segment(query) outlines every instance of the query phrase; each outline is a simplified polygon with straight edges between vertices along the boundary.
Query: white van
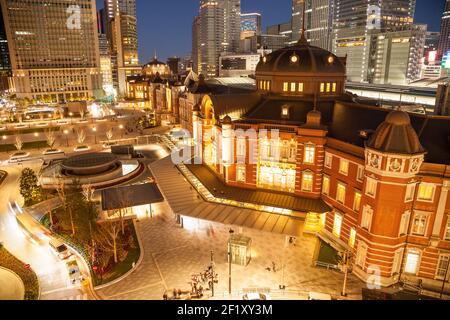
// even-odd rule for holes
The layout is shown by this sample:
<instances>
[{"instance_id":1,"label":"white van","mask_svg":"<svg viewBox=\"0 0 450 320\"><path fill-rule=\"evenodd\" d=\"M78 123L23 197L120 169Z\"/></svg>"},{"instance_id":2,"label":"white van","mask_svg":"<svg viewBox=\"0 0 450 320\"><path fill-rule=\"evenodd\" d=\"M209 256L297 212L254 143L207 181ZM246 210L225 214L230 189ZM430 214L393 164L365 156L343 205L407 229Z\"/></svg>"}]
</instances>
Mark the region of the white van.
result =
<instances>
[{"instance_id":1,"label":"white van","mask_svg":"<svg viewBox=\"0 0 450 320\"><path fill-rule=\"evenodd\" d=\"M71 253L65 244L60 241L56 239L52 239L49 243L50 246L53 252L62 260L64 260L68 258L72 255Z\"/></svg>"}]
</instances>

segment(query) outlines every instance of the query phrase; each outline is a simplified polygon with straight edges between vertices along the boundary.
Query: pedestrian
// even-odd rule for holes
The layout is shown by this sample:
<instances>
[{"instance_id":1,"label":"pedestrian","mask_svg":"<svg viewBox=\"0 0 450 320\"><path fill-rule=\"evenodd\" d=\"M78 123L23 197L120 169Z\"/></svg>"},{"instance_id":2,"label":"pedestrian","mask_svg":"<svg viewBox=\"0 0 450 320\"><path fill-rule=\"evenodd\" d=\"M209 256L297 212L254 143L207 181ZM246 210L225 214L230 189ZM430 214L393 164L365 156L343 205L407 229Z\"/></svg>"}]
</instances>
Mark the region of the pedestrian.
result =
<instances>
[{"instance_id":1,"label":"pedestrian","mask_svg":"<svg viewBox=\"0 0 450 320\"><path fill-rule=\"evenodd\" d=\"M276 265L274 261L272 261L272 268L273 272L276 272Z\"/></svg>"}]
</instances>

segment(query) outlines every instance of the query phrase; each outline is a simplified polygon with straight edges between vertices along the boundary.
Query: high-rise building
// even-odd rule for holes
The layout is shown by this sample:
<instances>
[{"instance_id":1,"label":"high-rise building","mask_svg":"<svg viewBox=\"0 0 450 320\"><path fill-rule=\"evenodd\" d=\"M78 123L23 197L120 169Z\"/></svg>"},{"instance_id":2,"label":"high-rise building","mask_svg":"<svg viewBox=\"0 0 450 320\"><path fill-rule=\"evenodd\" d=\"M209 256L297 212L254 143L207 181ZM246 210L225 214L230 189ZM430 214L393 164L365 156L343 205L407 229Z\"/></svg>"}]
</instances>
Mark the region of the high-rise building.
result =
<instances>
[{"instance_id":1,"label":"high-rise building","mask_svg":"<svg viewBox=\"0 0 450 320\"><path fill-rule=\"evenodd\" d=\"M1 0L3 15L9 47L14 84L17 97L22 98L51 101L64 101L76 99L85 99L101 95L101 81L99 61L99 51L96 12L96 4L94 0L79 0L75 2L64 0L31 1L25 0Z\"/></svg>"},{"instance_id":2,"label":"high-rise building","mask_svg":"<svg viewBox=\"0 0 450 320\"><path fill-rule=\"evenodd\" d=\"M305 34L307 39L310 44L331 51L332 47L332 35L334 15L334 6L335 0L293 0L292 3L292 43L295 44L300 38L301 31L303 26L303 16L305 16ZM305 6L305 15L303 15L303 2L306 1Z\"/></svg>"},{"instance_id":3,"label":"high-rise building","mask_svg":"<svg viewBox=\"0 0 450 320\"><path fill-rule=\"evenodd\" d=\"M11 74L11 64L9 54L8 42L6 34L5 26L2 13L2 9L0 6L0 91L9 90L10 88L10 81L9 81Z\"/></svg>"},{"instance_id":4,"label":"high-rise building","mask_svg":"<svg viewBox=\"0 0 450 320\"><path fill-rule=\"evenodd\" d=\"M194 19L192 26L192 67L194 72L198 74L201 72L201 20L200 16L196 16Z\"/></svg>"},{"instance_id":5,"label":"high-rise building","mask_svg":"<svg viewBox=\"0 0 450 320\"><path fill-rule=\"evenodd\" d=\"M336 0L334 8L334 28L333 51L338 56L347 56L347 76L350 81L358 82L367 81L367 73L369 60L370 34L377 32L381 32L390 31L403 26L412 24L415 11L415 6L416 0Z\"/></svg>"},{"instance_id":6,"label":"high-rise building","mask_svg":"<svg viewBox=\"0 0 450 320\"><path fill-rule=\"evenodd\" d=\"M167 65L169 66L170 70L173 75L178 75L180 71L180 63L181 59L178 57L174 56L167 59Z\"/></svg>"},{"instance_id":7,"label":"high-rise building","mask_svg":"<svg viewBox=\"0 0 450 320\"><path fill-rule=\"evenodd\" d=\"M262 21L261 14L257 13L242 13L241 16L241 24L240 39L243 40L247 38L251 37L255 35L260 35L262 30Z\"/></svg>"},{"instance_id":8,"label":"high-rise building","mask_svg":"<svg viewBox=\"0 0 450 320\"><path fill-rule=\"evenodd\" d=\"M107 25L106 32L110 47L113 73L114 86L117 88L120 95L126 95L126 77L140 73L138 53L137 19L136 12L136 0L105 0L104 8L107 19Z\"/></svg>"},{"instance_id":9,"label":"high-rise building","mask_svg":"<svg viewBox=\"0 0 450 320\"><path fill-rule=\"evenodd\" d=\"M447 53L450 49L450 0L446 0L441 22L441 28L438 52L439 57L441 57Z\"/></svg>"},{"instance_id":10,"label":"high-rise building","mask_svg":"<svg viewBox=\"0 0 450 320\"><path fill-rule=\"evenodd\" d=\"M199 71L208 77L213 77L218 76L219 68L219 57L221 53L230 53L237 52L239 48L240 32L240 0L200 0L200 7L199 21L200 27L200 48L198 48L201 61Z\"/></svg>"}]
</instances>

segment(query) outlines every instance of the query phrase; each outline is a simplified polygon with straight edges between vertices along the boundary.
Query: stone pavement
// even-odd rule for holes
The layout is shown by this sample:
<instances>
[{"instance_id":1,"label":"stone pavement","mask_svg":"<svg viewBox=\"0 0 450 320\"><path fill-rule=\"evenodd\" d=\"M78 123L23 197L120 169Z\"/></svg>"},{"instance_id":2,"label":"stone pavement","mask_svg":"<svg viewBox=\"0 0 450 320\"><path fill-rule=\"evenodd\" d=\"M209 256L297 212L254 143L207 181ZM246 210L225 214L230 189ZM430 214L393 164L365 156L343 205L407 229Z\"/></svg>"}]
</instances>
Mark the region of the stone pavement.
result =
<instances>
[{"instance_id":1,"label":"stone pavement","mask_svg":"<svg viewBox=\"0 0 450 320\"><path fill-rule=\"evenodd\" d=\"M227 298L228 286L227 242L229 235L229 229L233 228L236 233L240 232L252 238L252 259L247 267L232 265L232 289L234 298L240 298L245 288L268 288L273 291L272 298L277 299L287 298L292 299L304 298L308 291L328 293L339 299L343 281L343 274L333 271L312 267L312 261L317 238L308 236L297 237L296 246L290 245L285 248L285 236L262 231L225 225L185 217L184 228L179 227L167 202L155 207L155 214L153 218L142 219L137 225L144 249L144 257L142 262L130 276L115 284L97 291L101 298L117 300L136 300L161 299L165 289L190 289L191 275L203 272L210 263L211 249L214 253L219 282L216 286L216 298ZM363 283L351 274L348 286L349 299L360 299ZM277 289L283 281L282 265L285 260L284 279L286 294ZM265 270L272 267L272 262L276 263L276 272Z\"/></svg>"}]
</instances>

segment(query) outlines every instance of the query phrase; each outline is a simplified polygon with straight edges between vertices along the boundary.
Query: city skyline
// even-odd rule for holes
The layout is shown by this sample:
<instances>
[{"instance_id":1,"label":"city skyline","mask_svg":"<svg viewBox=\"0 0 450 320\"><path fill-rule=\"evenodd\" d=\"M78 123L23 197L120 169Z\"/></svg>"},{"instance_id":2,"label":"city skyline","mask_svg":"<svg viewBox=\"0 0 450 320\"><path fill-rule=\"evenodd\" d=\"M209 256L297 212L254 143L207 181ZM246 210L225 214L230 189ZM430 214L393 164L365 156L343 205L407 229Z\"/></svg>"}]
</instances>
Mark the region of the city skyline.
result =
<instances>
[{"instance_id":1,"label":"city skyline","mask_svg":"<svg viewBox=\"0 0 450 320\"><path fill-rule=\"evenodd\" d=\"M173 10L174 5L173 2L153 2L137 0L137 8L139 47L139 55L141 64L147 63L154 56L155 50L159 58L164 61L169 57L174 56L185 56L191 52L192 38L191 28L194 17L198 14L198 1L177 1L177 10ZM258 12L262 14L263 31L270 25L288 21L291 17L291 4L292 0L279 0L278 10L273 10L272 2L268 0L241 0L242 13L254 12ZM429 31L439 31L440 25L440 20L444 4L444 0L427 1L425 0L417 0L415 20L415 23L427 23ZM174 25L161 27L163 24L167 24L168 19L166 15L161 15L160 12L167 12L174 15ZM97 0L97 8L103 8L103 0ZM169 38L173 40L170 41L164 41Z\"/></svg>"}]
</instances>

